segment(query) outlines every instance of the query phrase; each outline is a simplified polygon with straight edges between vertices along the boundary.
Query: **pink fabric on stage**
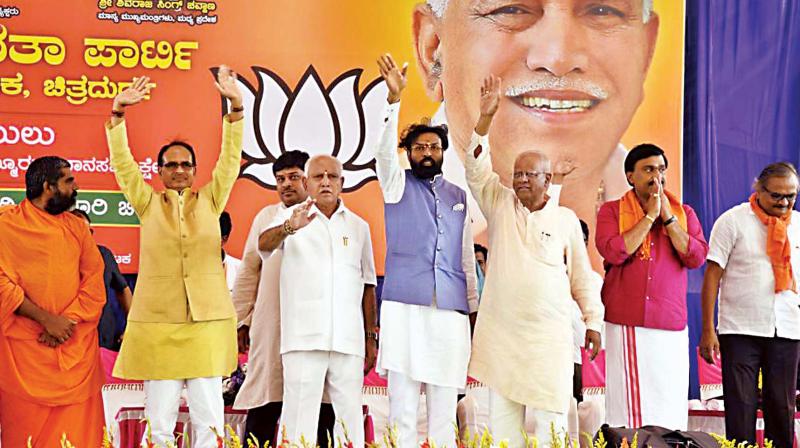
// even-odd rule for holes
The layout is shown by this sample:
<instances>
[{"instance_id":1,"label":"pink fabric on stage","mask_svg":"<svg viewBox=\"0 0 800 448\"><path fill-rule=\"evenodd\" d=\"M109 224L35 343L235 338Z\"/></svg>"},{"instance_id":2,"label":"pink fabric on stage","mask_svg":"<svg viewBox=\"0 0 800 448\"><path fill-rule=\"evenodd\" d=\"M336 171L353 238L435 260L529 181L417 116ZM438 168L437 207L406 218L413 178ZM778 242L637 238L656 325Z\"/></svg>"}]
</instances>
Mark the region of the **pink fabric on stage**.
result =
<instances>
[{"instance_id":1,"label":"pink fabric on stage","mask_svg":"<svg viewBox=\"0 0 800 448\"><path fill-rule=\"evenodd\" d=\"M720 360L716 360L714 364L709 364L699 355L699 348L697 348L697 357L699 381L700 385L722 385L721 363Z\"/></svg>"},{"instance_id":2,"label":"pink fabric on stage","mask_svg":"<svg viewBox=\"0 0 800 448\"><path fill-rule=\"evenodd\" d=\"M605 355L605 350L601 350L593 362L589 358L588 352L583 348L581 349L582 363L582 380L584 388L601 388L605 387L605 368L606 364ZM705 362L699 355L699 350L697 356L698 361L699 379L701 387L717 387L721 388L721 365L719 361L712 365Z\"/></svg>"},{"instance_id":3,"label":"pink fabric on stage","mask_svg":"<svg viewBox=\"0 0 800 448\"><path fill-rule=\"evenodd\" d=\"M382 378L373 368L368 374L368 375L364 377L364 381L363 385L367 387L387 387L387 382L386 378Z\"/></svg>"},{"instance_id":4,"label":"pink fabric on stage","mask_svg":"<svg viewBox=\"0 0 800 448\"><path fill-rule=\"evenodd\" d=\"M117 378L112 375L113 369L119 352L117 352L100 347L100 354L102 367L105 374L106 384L135 383L141 383L141 381L133 381Z\"/></svg>"},{"instance_id":5,"label":"pink fabric on stage","mask_svg":"<svg viewBox=\"0 0 800 448\"><path fill-rule=\"evenodd\" d=\"M706 400L722 396L722 383L721 364L720 360L716 360L714 364L709 364L699 355L699 347L696 351L700 389L700 396L701 400Z\"/></svg>"},{"instance_id":6,"label":"pink fabric on stage","mask_svg":"<svg viewBox=\"0 0 800 448\"><path fill-rule=\"evenodd\" d=\"M589 352L584 348L581 349L582 365L582 380L583 388L605 388L605 368L606 364L605 359L606 354L605 350L600 350L597 356L594 360L590 360Z\"/></svg>"},{"instance_id":7,"label":"pink fabric on stage","mask_svg":"<svg viewBox=\"0 0 800 448\"><path fill-rule=\"evenodd\" d=\"M364 422L364 438L365 444L370 444L374 442L375 438L375 432L374 423L372 418L369 412L369 407L363 404Z\"/></svg>"},{"instance_id":8,"label":"pink fabric on stage","mask_svg":"<svg viewBox=\"0 0 800 448\"><path fill-rule=\"evenodd\" d=\"M373 369L372 369L367 376L365 376L363 385L366 387L381 387L385 388L388 386L387 379L382 377ZM474 378L468 377L467 381L467 385L479 383Z\"/></svg>"}]
</instances>

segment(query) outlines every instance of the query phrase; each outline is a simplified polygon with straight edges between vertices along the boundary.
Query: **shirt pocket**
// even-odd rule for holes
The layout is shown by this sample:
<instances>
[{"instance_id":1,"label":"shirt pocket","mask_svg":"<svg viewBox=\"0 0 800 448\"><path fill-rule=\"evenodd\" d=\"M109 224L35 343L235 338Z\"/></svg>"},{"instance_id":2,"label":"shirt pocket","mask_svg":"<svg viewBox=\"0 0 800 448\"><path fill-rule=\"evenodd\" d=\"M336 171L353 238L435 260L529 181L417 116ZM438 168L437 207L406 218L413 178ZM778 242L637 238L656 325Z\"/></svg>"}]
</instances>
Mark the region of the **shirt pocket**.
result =
<instances>
[{"instance_id":1,"label":"shirt pocket","mask_svg":"<svg viewBox=\"0 0 800 448\"><path fill-rule=\"evenodd\" d=\"M542 231L536 236L536 240L534 244L535 254L538 258L546 264L552 266L566 266L565 248L561 241L553 231Z\"/></svg>"}]
</instances>

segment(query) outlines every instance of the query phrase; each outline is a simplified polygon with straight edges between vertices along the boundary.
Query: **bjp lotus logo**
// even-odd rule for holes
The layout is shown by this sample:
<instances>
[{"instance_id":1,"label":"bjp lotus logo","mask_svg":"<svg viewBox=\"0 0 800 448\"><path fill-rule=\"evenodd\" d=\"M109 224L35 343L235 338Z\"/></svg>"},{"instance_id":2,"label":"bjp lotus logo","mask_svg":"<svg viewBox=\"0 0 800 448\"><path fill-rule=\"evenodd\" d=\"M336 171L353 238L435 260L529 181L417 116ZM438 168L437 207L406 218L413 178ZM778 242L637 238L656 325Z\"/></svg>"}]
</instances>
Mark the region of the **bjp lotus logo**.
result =
<instances>
[{"instance_id":1,"label":"bjp lotus logo","mask_svg":"<svg viewBox=\"0 0 800 448\"><path fill-rule=\"evenodd\" d=\"M387 96L387 88L380 77L369 83L363 91L358 91L362 69L353 69L342 74L326 87L313 66L309 66L293 90L275 73L262 67L251 67L258 80L258 88L253 87L244 77L238 76L245 109L243 145L243 157L246 163L241 168L240 177L251 179L265 188L274 189L276 184L271 166L282 153L296 149L303 150L311 155L326 154L334 156L344 165L344 191L354 191L376 177L374 166L374 149L379 141L382 124L382 112ZM225 100L223 106L226 114L230 106Z\"/></svg>"}]
</instances>

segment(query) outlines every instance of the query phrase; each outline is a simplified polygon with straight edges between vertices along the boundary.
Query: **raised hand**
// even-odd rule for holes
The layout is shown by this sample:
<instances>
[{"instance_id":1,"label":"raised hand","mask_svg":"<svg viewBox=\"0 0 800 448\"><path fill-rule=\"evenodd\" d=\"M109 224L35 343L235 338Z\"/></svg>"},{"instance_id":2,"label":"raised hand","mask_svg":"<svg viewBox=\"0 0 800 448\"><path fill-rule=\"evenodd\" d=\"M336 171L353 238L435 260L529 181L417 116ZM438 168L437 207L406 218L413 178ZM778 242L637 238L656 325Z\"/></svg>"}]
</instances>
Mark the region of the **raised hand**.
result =
<instances>
[{"instance_id":1,"label":"raised hand","mask_svg":"<svg viewBox=\"0 0 800 448\"><path fill-rule=\"evenodd\" d=\"M552 178L551 183L555 185L559 185L563 183L563 179L570 174L575 170L576 166L573 159L569 157L562 157L557 160L554 165Z\"/></svg>"},{"instance_id":2,"label":"raised hand","mask_svg":"<svg viewBox=\"0 0 800 448\"><path fill-rule=\"evenodd\" d=\"M309 217L308 213L311 207L316 202L310 198L302 204L296 207L288 221L291 228L296 231L308 225L316 217L316 213L312 213Z\"/></svg>"},{"instance_id":3,"label":"raised hand","mask_svg":"<svg viewBox=\"0 0 800 448\"><path fill-rule=\"evenodd\" d=\"M150 78L146 76L141 77L135 77L131 86L123 90L115 97L114 102L113 109L119 111L124 107L137 104L143 100L149 93L150 89L149 85Z\"/></svg>"},{"instance_id":4,"label":"raised hand","mask_svg":"<svg viewBox=\"0 0 800 448\"><path fill-rule=\"evenodd\" d=\"M501 93L501 82L500 78L494 75L489 75L484 80L481 87L480 112L482 116L494 116L494 115L498 109Z\"/></svg>"},{"instance_id":5,"label":"raised hand","mask_svg":"<svg viewBox=\"0 0 800 448\"><path fill-rule=\"evenodd\" d=\"M407 79L406 75L408 67L408 63L404 63L403 68L399 68L393 59L390 54L386 53L380 57L377 61L381 75L385 82L389 91L387 100L391 104L399 102L402 91L407 86Z\"/></svg>"},{"instance_id":6,"label":"raised hand","mask_svg":"<svg viewBox=\"0 0 800 448\"><path fill-rule=\"evenodd\" d=\"M576 167L575 163L573 159L569 157L564 157L557 160L554 165L553 174L557 175L566 176L570 174L574 171Z\"/></svg>"},{"instance_id":7,"label":"raised hand","mask_svg":"<svg viewBox=\"0 0 800 448\"><path fill-rule=\"evenodd\" d=\"M481 86L480 107L480 115L474 131L481 136L487 135L493 118L499 106L501 86L501 82L500 78L493 75L489 75L483 81ZM475 158L482 150L480 147L476 149Z\"/></svg>"},{"instance_id":8,"label":"raised hand","mask_svg":"<svg viewBox=\"0 0 800 448\"><path fill-rule=\"evenodd\" d=\"M231 105L237 108L242 106L242 93L236 81L237 77L235 72L225 65L221 65L218 70L215 85L221 95L231 101Z\"/></svg>"}]
</instances>

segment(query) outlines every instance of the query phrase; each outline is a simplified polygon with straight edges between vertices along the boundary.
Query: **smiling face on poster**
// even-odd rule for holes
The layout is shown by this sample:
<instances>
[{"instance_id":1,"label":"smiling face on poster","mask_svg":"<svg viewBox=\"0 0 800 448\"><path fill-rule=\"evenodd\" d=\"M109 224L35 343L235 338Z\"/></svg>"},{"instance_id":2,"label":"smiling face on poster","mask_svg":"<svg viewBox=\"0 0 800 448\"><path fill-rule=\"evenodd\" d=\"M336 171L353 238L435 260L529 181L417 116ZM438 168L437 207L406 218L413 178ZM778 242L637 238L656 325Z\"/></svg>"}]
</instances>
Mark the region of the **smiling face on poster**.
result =
<instances>
[{"instance_id":1,"label":"smiling face on poster","mask_svg":"<svg viewBox=\"0 0 800 448\"><path fill-rule=\"evenodd\" d=\"M245 125L241 174L226 207L236 225L227 248L238 257L251 221L262 207L279 201L272 164L285 151L300 149L312 155L333 155L342 165L342 194L349 208L370 222L378 271L382 273L385 250L382 201L374 170L374 149L378 142L387 90L373 61L388 50L399 63L411 63L401 111L401 127L426 115L450 125L452 150L445 152L443 166L446 178L463 171L459 156L474 124L480 81L488 72L503 77L504 95L490 138L497 172L510 181L513 161L517 153L530 149L574 158L576 169L565 181L564 203L593 208L608 165L622 144L638 143L644 137L670 151L679 151L683 28L683 2L657 1L651 11L641 0L584 1L580 0L463 0L368 2L357 0L286 3L270 0L246 5L216 1L110 0L75 3L40 0L9 1L0 14L0 205L23 199L24 173L34 158L54 153L68 159L81 188L76 205L91 214L98 242L112 248L124 273L137 271L138 220L115 183L102 126L110 114L112 99L137 76L150 77L149 95L125 116L131 147L145 180L162 189L157 160L158 149L175 139L192 145L196 153L195 189L207 183L220 149L221 117L231 107L212 86L214 72L222 63L233 67L243 98Z\"/></svg>"},{"instance_id":2,"label":"smiling face on poster","mask_svg":"<svg viewBox=\"0 0 800 448\"><path fill-rule=\"evenodd\" d=\"M553 161L570 160L576 168L565 180L560 203L571 208L582 218L592 223L598 206L604 201L617 198L627 189L622 164L625 148L619 145L645 95L645 81L655 53L660 21L651 0L618 0L612 1L554 0L505 1L501 0L430 0L415 7L413 28L417 63L429 96L444 103L442 119L447 121L457 147L466 147L478 115L479 94L476 86L491 73L503 81L503 96L490 133L493 164L503 183L510 186L514 160L521 153L532 150L543 152Z\"/></svg>"}]
</instances>

